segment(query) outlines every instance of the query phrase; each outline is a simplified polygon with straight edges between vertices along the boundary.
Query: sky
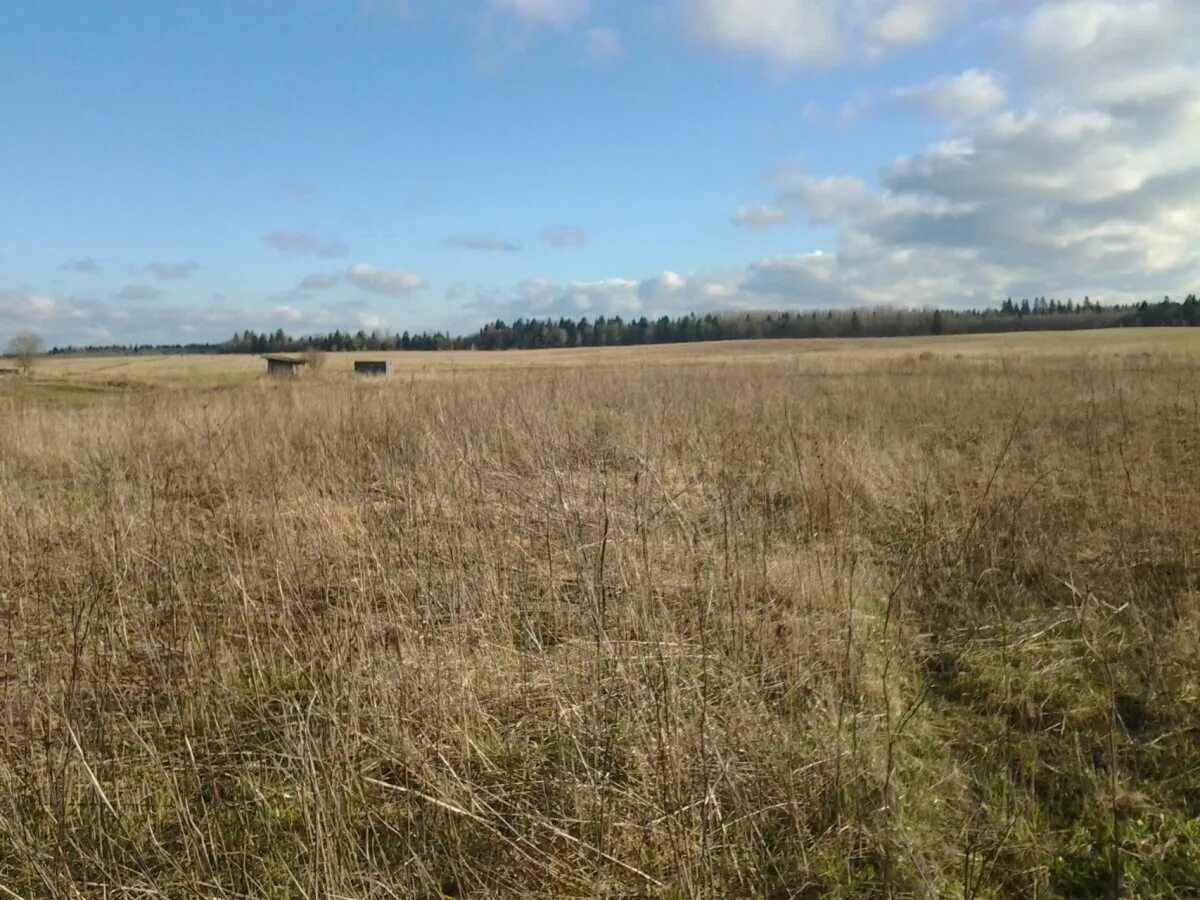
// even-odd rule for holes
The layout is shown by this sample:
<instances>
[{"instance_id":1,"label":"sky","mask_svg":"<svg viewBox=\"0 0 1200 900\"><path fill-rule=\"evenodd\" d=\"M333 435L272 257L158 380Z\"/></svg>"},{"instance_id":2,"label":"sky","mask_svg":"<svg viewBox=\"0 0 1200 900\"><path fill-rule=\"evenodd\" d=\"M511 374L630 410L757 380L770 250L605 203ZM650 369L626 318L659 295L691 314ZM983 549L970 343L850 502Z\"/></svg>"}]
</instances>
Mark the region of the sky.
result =
<instances>
[{"instance_id":1,"label":"sky","mask_svg":"<svg viewBox=\"0 0 1200 900\"><path fill-rule=\"evenodd\" d=\"M0 338L30 328L55 345L222 340L245 328L302 334L347 329L468 332L493 319L894 305L968 307L1039 295L1118 302L1192 293L1200 288L1200 6L1196 0L0 0Z\"/></svg>"}]
</instances>

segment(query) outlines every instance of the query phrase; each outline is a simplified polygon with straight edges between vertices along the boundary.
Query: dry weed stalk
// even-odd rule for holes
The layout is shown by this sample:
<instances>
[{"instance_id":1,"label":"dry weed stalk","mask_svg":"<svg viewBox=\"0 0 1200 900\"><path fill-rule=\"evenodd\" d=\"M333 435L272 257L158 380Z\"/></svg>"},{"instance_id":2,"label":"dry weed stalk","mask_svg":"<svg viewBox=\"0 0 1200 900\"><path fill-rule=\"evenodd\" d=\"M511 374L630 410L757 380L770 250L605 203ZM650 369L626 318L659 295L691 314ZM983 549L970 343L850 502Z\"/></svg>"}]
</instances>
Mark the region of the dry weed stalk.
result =
<instances>
[{"instance_id":1,"label":"dry weed stalk","mask_svg":"<svg viewBox=\"0 0 1200 900\"><path fill-rule=\"evenodd\" d=\"M410 897L419 896L967 896L1168 892L1200 874L1194 711L1200 692L1196 549L1200 528L1198 369L1190 358L975 357L756 360L708 365L468 372L358 387L336 380L113 398L87 408L10 406L0 438L0 698L0 882L10 896Z\"/></svg>"}]
</instances>

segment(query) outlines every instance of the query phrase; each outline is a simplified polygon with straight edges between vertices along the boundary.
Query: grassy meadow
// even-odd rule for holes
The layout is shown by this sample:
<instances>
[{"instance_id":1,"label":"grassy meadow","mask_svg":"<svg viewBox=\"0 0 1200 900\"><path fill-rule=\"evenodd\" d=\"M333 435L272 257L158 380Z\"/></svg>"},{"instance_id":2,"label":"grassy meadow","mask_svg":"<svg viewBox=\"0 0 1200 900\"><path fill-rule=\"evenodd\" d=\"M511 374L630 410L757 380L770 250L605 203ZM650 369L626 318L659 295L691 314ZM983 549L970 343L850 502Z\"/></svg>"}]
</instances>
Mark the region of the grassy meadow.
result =
<instances>
[{"instance_id":1,"label":"grassy meadow","mask_svg":"<svg viewBox=\"0 0 1200 900\"><path fill-rule=\"evenodd\" d=\"M1139 330L896 340L781 342L499 353L396 354L392 378L354 381L349 354L331 355L318 377L269 383L258 357L48 358L29 379L0 379L0 897L28 898L845 897L1195 897L1200 869L1200 330Z\"/></svg>"}]
</instances>

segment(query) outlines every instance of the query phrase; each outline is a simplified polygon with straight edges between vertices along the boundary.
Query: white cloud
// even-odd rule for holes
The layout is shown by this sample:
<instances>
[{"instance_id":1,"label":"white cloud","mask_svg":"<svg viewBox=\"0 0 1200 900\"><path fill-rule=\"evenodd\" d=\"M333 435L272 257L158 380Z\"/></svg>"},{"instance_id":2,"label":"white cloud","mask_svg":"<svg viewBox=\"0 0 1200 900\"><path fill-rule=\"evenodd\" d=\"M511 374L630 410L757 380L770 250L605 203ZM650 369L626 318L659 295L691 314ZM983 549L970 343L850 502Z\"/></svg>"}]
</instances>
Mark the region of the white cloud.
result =
<instances>
[{"instance_id":1,"label":"white cloud","mask_svg":"<svg viewBox=\"0 0 1200 900\"><path fill-rule=\"evenodd\" d=\"M940 36L962 9L960 0L739 0L678 0L678 9L685 25L696 38L732 53L763 58L781 67L827 66L843 62L877 58L893 50L928 42Z\"/></svg>"},{"instance_id":2,"label":"white cloud","mask_svg":"<svg viewBox=\"0 0 1200 900\"><path fill-rule=\"evenodd\" d=\"M474 35L476 46L476 63L482 72L496 73L524 58L539 38L540 33L548 29L562 35L570 33L573 27L589 14L591 0L487 0L485 13L474 17ZM580 60L593 64L605 61L589 56L586 44Z\"/></svg>"},{"instance_id":3,"label":"white cloud","mask_svg":"<svg viewBox=\"0 0 1200 900\"><path fill-rule=\"evenodd\" d=\"M1200 48L1200 4L1192 0L1069 0L1041 4L1033 10L1017 33L1015 71L1035 90L1069 103L1084 100L1105 103L1145 103L1195 84L1197 52Z\"/></svg>"},{"instance_id":4,"label":"white cloud","mask_svg":"<svg viewBox=\"0 0 1200 900\"><path fill-rule=\"evenodd\" d=\"M1001 54L1014 68L1003 80L1017 87L1022 104L1011 109L999 76L977 68L893 93L900 101L947 120L945 135L917 153L896 158L880 169L876 186L860 175L811 176L793 166L779 168L768 181L775 191L764 208L835 229L836 251L824 254L799 254L758 262L737 273L736 301L775 304L907 302L955 305L993 303L1010 294L1100 295L1116 301L1194 290L1200 279L1200 69L1195 61L1200 34L1200 4L1158 0L1066 0L1048 3L1009 3L1008 42ZM752 206L738 212L746 223L757 220Z\"/></svg>"},{"instance_id":5,"label":"white cloud","mask_svg":"<svg viewBox=\"0 0 1200 900\"><path fill-rule=\"evenodd\" d=\"M873 102L870 98L863 96L858 96L841 104L838 108L834 121L837 126L844 129L850 129L857 126L866 113L871 109Z\"/></svg>"},{"instance_id":6,"label":"white cloud","mask_svg":"<svg viewBox=\"0 0 1200 900\"><path fill-rule=\"evenodd\" d=\"M573 281L536 279L476 295L477 308L505 315L637 315L757 308L804 308L874 303L969 305L994 303L1008 295L1101 296L1106 302L1189 292L1200 286L1200 73L1200 2L1180 0L671 0L699 39L724 51L766 60L779 69L869 61L891 52L938 39L966 8L992 12L994 50L974 68L893 92L893 99L944 120L938 139L871 172L820 173L781 169L769 183L768 195L734 212L734 224L755 229L806 218L834 234L831 249L815 252L806 247L734 268ZM404 299L426 286L418 273L358 263L336 276L316 273L299 281L301 290L320 291L343 279L361 290L359 303L313 310L293 292L255 306L251 297L188 310L138 302L162 297L154 288L130 284L108 303L30 290L0 292L0 327L35 327L50 335L116 334L120 340L222 335L245 327L320 330L375 321L369 294ZM569 29L588 15L588 3L541 0L487 0L500 31L536 40L540 28ZM345 243L296 231L277 231L264 238L281 252L333 257L347 254ZM838 98L790 112L809 121L849 123L878 109L867 96L852 96L839 113ZM548 226L537 237L551 247L583 246L587 235L572 226ZM462 235L451 242L477 250L511 251L519 242L507 237ZM466 288L451 287L438 315L455 315ZM585 53L594 36L584 26L574 31L575 49ZM66 263L67 271L94 272L94 259Z\"/></svg>"},{"instance_id":7,"label":"white cloud","mask_svg":"<svg viewBox=\"0 0 1200 900\"><path fill-rule=\"evenodd\" d=\"M399 299L406 298L425 287L425 280L414 271L398 268L381 268L365 263L358 263L348 268L345 279L363 291Z\"/></svg>"},{"instance_id":8,"label":"white cloud","mask_svg":"<svg viewBox=\"0 0 1200 900\"><path fill-rule=\"evenodd\" d=\"M1005 92L993 74L972 68L957 76L938 78L915 87L898 89L892 94L907 105L929 115L948 118L980 115L991 112L1004 105L1006 98Z\"/></svg>"},{"instance_id":9,"label":"white cloud","mask_svg":"<svg viewBox=\"0 0 1200 900\"><path fill-rule=\"evenodd\" d=\"M713 271L685 276L669 270L641 281L617 277L582 282L553 283L545 279L528 279L507 290L481 292L474 305L483 317L507 319L520 316L589 318L619 316L630 318L645 316L653 318L663 315L758 307L765 304L764 298L743 293L742 287L747 278L747 271Z\"/></svg>"},{"instance_id":10,"label":"white cloud","mask_svg":"<svg viewBox=\"0 0 1200 900\"><path fill-rule=\"evenodd\" d=\"M868 32L888 47L907 47L929 42L939 37L957 9L963 5L962 0L904 0L882 4L874 4L883 14L868 27ZM863 16L871 16L873 9L864 3Z\"/></svg>"},{"instance_id":11,"label":"white cloud","mask_svg":"<svg viewBox=\"0 0 1200 900\"><path fill-rule=\"evenodd\" d=\"M997 76L976 70L909 89L900 98L948 120L946 134L917 153L892 159L873 180L855 175L813 176L793 165L778 168L768 179L774 193L766 205L742 207L733 217L740 225L769 225L798 215L835 230L835 249L779 255L738 268L681 275L673 271L635 283L627 279L608 279L583 285L533 282L498 297L511 313L656 315L689 311L829 307L870 304L984 306L1011 296L1049 295L1123 302L1192 291L1200 284L1200 72L1192 49L1200 32L1184 28L1193 13L1165 0L1130 4L1150 20L1119 28L1129 14L1121 3L1070 1L1037 8L1015 33L1022 36L1012 54L1029 62L1010 78L1021 83L1022 106L1010 109ZM1065 10L1084 15L1083 35L1056 36L1067 20L1038 19ZM1055 56L1040 69L1034 62L1056 39Z\"/></svg>"},{"instance_id":12,"label":"white cloud","mask_svg":"<svg viewBox=\"0 0 1200 900\"><path fill-rule=\"evenodd\" d=\"M494 11L511 15L531 24L559 28L564 28L585 17L590 10L590 0L490 0L490 6Z\"/></svg>"},{"instance_id":13,"label":"white cloud","mask_svg":"<svg viewBox=\"0 0 1200 900\"><path fill-rule=\"evenodd\" d=\"M260 305L247 298L213 296L211 304L200 306L147 305L135 302L124 304L34 292L0 290L0 335L28 328L41 334L49 346L146 343L190 341L219 342L244 329L272 331L281 326L294 335L363 328L369 330L386 325L383 316L360 303L344 302L319 308L286 304Z\"/></svg>"},{"instance_id":14,"label":"white cloud","mask_svg":"<svg viewBox=\"0 0 1200 900\"><path fill-rule=\"evenodd\" d=\"M92 258L88 257L66 262L60 268L82 274L96 274L100 269L99 262Z\"/></svg>"},{"instance_id":15,"label":"white cloud","mask_svg":"<svg viewBox=\"0 0 1200 900\"><path fill-rule=\"evenodd\" d=\"M615 62L623 58L624 54L620 33L616 29L609 27L597 27L588 30L585 43L587 56L590 62L599 65Z\"/></svg>"},{"instance_id":16,"label":"white cloud","mask_svg":"<svg viewBox=\"0 0 1200 900\"><path fill-rule=\"evenodd\" d=\"M162 280L179 280L187 278L192 272L199 268L197 263L191 261L178 263L155 262L148 265L147 269Z\"/></svg>"},{"instance_id":17,"label":"white cloud","mask_svg":"<svg viewBox=\"0 0 1200 900\"><path fill-rule=\"evenodd\" d=\"M313 255L324 258L336 258L346 256L349 248L340 240L323 240L311 234L302 232L285 230L272 232L264 236L264 241L271 245L281 252Z\"/></svg>"},{"instance_id":18,"label":"white cloud","mask_svg":"<svg viewBox=\"0 0 1200 900\"><path fill-rule=\"evenodd\" d=\"M915 155L897 158L882 170L878 189L855 177L817 178L795 174L778 187L774 203L839 231L838 253L833 257L839 289L862 302L918 300L924 303L992 303L1007 295L1087 293L1129 298L1190 290L1200 281L1200 162L1194 151L1200 140L1200 76L1191 85L1148 105L1096 104L1082 108L1039 107L984 116ZM809 262L803 268L769 266L748 286L789 283L817 288Z\"/></svg>"},{"instance_id":19,"label":"white cloud","mask_svg":"<svg viewBox=\"0 0 1200 900\"><path fill-rule=\"evenodd\" d=\"M688 283L687 279L675 272L668 270L659 275L642 281L638 286L638 296L643 305L652 309L665 305L673 305L675 300L686 290Z\"/></svg>"},{"instance_id":20,"label":"white cloud","mask_svg":"<svg viewBox=\"0 0 1200 900\"><path fill-rule=\"evenodd\" d=\"M464 234L445 239L444 243L448 246L472 251L489 253L508 252L520 252L523 248L520 242L514 239L498 235L476 234Z\"/></svg>"},{"instance_id":21,"label":"white cloud","mask_svg":"<svg viewBox=\"0 0 1200 900\"><path fill-rule=\"evenodd\" d=\"M338 277L336 274L314 273L304 277L299 284L299 289L304 290L324 290L334 287L338 281Z\"/></svg>"},{"instance_id":22,"label":"white cloud","mask_svg":"<svg viewBox=\"0 0 1200 900\"><path fill-rule=\"evenodd\" d=\"M48 295L34 292L8 291L0 291L0 322L11 328L29 328L65 315L69 316L73 308L70 304L65 304Z\"/></svg>"},{"instance_id":23,"label":"white cloud","mask_svg":"<svg viewBox=\"0 0 1200 900\"><path fill-rule=\"evenodd\" d=\"M304 320L305 314L296 308L289 305L282 305L273 308L272 313L277 319L284 323L293 324Z\"/></svg>"},{"instance_id":24,"label":"white cloud","mask_svg":"<svg viewBox=\"0 0 1200 900\"><path fill-rule=\"evenodd\" d=\"M635 315L641 308L638 292L639 282L619 277L587 282L576 281L558 285L540 277L522 281L509 291L485 291L478 297L476 305L485 317L535 316L540 317L616 315Z\"/></svg>"},{"instance_id":25,"label":"white cloud","mask_svg":"<svg viewBox=\"0 0 1200 900\"><path fill-rule=\"evenodd\" d=\"M387 321L382 317L376 314L368 313L363 313L358 318L358 323L360 328L368 332L381 331L387 328Z\"/></svg>"},{"instance_id":26,"label":"white cloud","mask_svg":"<svg viewBox=\"0 0 1200 900\"><path fill-rule=\"evenodd\" d=\"M1200 17L1200 12L1192 0L1067 0L1040 4L1030 15L1024 32L1024 45L1031 57L1043 57L1050 63L1071 61L1113 65L1123 69L1154 64L1162 55L1174 53L1188 37L1188 31ZM1088 78L1103 72L1083 73ZM1194 43L1197 37L1192 31L1190 40Z\"/></svg>"},{"instance_id":27,"label":"white cloud","mask_svg":"<svg viewBox=\"0 0 1200 900\"><path fill-rule=\"evenodd\" d=\"M743 205L732 215L731 220L734 225L747 228L753 231L763 231L787 222L787 212L779 206L769 205L758 206L754 207Z\"/></svg>"},{"instance_id":28,"label":"white cloud","mask_svg":"<svg viewBox=\"0 0 1200 900\"><path fill-rule=\"evenodd\" d=\"M350 328L371 331L386 329L387 325L386 319L376 313L365 312L349 315L344 311L331 308L303 309L287 304L272 307L265 315L269 331L281 326L292 335L311 334L336 329ZM253 316L262 319L265 314L255 312Z\"/></svg>"},{"instance_id":29,"label":"white cloud","mask_svg":"<svg viewBox=\"0 0 1200 900\"><path fill-rule=\"evenodd\" d=\"M564 225L544 226L539 232L539 237L542 242L552 247L559 249L584 247L587 242L587 236L584 230L576 226Z\"/></svg>"},{"instance_id":30,"label":"white cloud","mask_svg":"<svg viewBox=\"0 0 1200 900\"><path fill-rule=\"evenodd\" d=\"M758 309L844 306L886 301L888 297L842 282L843 272L834 254L814 253L765 260L741 269L713 270L685 275L670 271L641 281L619 278L557 284L541 279L526 280L508 291L485 292L476 304L485 318L511 318L519 316L592 318L618 315L628 318Z\"/></svg>"},{"instance_id":31,"label":"white cloud","mask_svg":"<svg viewBox=\"0 0 1200 900\"><path fill-rule=\"evenodd\" d=\"M860 178L849 176L836 176L824 178L813 178L797 174L786 178L776 197L776 202L785 207L800 207L812 220L824 224L834 221L850 212L863 212L872 201L869 188Z\"/></svg>"},{"instance_id":32,"label":"white cloud","mask_svg":"<svg viewBox=\"0 0 1200 900\"><path fill-rule=\"evenodd\" d=\"M573 309L578 314L592 313L627 314L636 312L641 308L637 295L637 282L620 278L609 278L591 282L575 281L563 286L551 286L541 282L527 282L531 299L535 299L539 304L558 309Z\"/></svg>"}]
</instances>

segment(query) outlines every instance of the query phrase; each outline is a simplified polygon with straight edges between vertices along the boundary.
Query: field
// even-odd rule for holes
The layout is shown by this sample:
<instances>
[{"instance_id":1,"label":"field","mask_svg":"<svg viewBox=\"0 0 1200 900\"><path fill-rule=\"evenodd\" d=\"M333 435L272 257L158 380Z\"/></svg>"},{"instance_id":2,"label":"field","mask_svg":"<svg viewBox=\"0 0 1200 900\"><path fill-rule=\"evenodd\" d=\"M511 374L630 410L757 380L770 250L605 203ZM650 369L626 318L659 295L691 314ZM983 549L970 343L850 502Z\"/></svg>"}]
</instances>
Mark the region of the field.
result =
<instances>
[{"instance_id":1,"label":"field","mask_svg":"<svg viewBox=\"0 0 1200 900\"><path fill-rule=\"evenodd\" d=\"M784 342L505 353L397 354L394 377L355 382L348 355L332 355L319 377L268 383L255 357L58 358L41 361L32 380L0 379L0 895L7 897L407 898L412 897L1192 897L1200 874L1200 330L1140 330L944 339Z\"/></svg>"},{"instance_id":2,"label":"field","mask_svg":"<svg viewBox=\"0 0 1200 900\"><path fill-rule=\"evenodd\" d=\"M950 338L908 338L734 341L721 343L604 348L601 353L592 348L529 352L372 352L327 354L326 376L351 377L355 359L391 359L397 372L411 378L443 377L494 369L595 368L642 366L705 365L730 362L789 363L820 360L823 364L892 358L922 352L958 358L995 355L1018 356L1070 353L1102 354L1106 353L1175 352L1191 353L1200 348L1200 341L1188 329L1144 329L973 335ZM203 356L138 355L117 357L69 356L47 358L38 368L38 381L51 391L123 391L153 387L227 387L254 381L264 374L264 362L256 355Z\"/></svg>"}]
</instances>

